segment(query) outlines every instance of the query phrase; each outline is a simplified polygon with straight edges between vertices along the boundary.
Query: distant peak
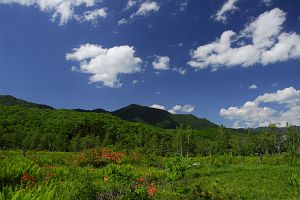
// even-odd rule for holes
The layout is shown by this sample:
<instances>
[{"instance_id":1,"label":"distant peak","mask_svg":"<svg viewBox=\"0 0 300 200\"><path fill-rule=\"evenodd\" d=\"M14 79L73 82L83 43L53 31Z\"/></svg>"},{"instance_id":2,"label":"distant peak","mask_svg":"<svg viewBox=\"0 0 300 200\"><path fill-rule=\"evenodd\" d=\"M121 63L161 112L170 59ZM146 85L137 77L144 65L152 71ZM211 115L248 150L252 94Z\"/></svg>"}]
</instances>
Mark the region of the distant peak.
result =
<instances>
[{"instance_id":1,"label":"distant peak","mask_svg":"<svg viewBox=\"0 0 300 200\"><path fill-rule=\"evenodd\" d=\"M39 104L38 104L30 102L20 99L17 98L13 96L9 95L0 95L0 105L5 106L17 106L29 108L33 108L48 109L52 109L54 108L47 105Z\"/></svg>"}]
</instances>

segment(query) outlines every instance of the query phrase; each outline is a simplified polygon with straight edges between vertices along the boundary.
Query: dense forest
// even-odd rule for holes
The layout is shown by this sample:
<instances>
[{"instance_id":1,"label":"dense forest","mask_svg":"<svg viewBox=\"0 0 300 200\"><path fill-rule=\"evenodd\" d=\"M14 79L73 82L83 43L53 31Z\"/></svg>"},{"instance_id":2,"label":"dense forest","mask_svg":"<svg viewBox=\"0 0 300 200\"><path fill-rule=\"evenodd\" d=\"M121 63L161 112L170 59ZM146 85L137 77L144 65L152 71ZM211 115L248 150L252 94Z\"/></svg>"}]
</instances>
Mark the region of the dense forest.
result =
<instances>
[{"instance_id":1,"label":"dense forest","mask_svg":"<svg viewBox=\"0 0 300 200\"><path fill-rule=\"evenodd\" d=\"M285 152L294 152L299 151L300 143L300 132L299 127L288 126L282 129L271 125L269 127L258 130L242 130L228 129L222 126L214 128L208 128L200 130L194 130L189 126L179 126L175 129L164 129L154 126L126 121L119 118L108 113L84 112L69 110L62 110L31 108L19 106L0 106L0 142L1 148L20 148L25 150L34 149L56 151L77 151L90 148L99 147L103 147L112 145L120 149L124 149L127 151L134 151L138 149L144 152L160 155L173 155L178 154L191 156L200 155L222 154L227 153L235 155L273 154Z\"/></svg>"}]
</instances>

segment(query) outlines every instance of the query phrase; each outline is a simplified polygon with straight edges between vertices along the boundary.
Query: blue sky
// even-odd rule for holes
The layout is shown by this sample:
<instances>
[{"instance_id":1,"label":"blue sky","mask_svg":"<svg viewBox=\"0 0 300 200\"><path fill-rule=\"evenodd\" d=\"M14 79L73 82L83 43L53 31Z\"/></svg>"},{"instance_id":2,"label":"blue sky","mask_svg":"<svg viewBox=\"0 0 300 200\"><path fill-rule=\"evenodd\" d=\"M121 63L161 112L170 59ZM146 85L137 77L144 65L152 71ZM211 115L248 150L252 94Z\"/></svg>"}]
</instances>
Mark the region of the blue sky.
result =
<instances>
[{"instance_id":1,"label":"blue sky","mask_svg":"<svg viewBox=\"0 0 300 200\"><path fill-rule=\"evenodd\" d=\"M81 108L88 109L103 108L111 111L133 103L169 110L174 113L191 113L199 117L204 117L218 124L224 124L229 127L253 127L276 123L283 126L287 122L300 126L300 12L300 2L296 0L169 0L162 1L148 0L102 0L60 0L55 2L50 0L0 0L0 94L8 94L31 101L50 105L59 108Z\"/></svg>"}]
</instances>

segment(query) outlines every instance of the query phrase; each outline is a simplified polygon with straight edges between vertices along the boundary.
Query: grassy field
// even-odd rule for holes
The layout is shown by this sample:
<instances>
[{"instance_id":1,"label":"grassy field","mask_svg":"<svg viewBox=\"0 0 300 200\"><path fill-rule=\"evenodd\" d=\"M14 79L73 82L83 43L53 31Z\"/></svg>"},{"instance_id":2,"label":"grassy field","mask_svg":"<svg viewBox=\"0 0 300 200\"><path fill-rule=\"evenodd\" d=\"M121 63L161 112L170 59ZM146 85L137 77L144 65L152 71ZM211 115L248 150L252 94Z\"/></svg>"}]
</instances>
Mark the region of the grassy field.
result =
<instances>
[{"instance_id":1,"label":"grassy field","mask_svg":"<svg viewBox=\"0 0 300 200\"><path fill-rule=\"evenodd\" d=\"M104 149L95 149L79 153L53 152L24 152L20 150L0 151L0 182L1 188L0 199L39 199L43 200L52 199L58 200L63 199L142 199L170 199L174 200L181 199L275 199L281 200L300 199L300 162L287 164L288 155L264 157L261 163L257 157L233 157L228 155L222 156L185 158L177 157L160 157L153 155L144 155L137 153L128 154Z\"/></svg>"}]
</instances>

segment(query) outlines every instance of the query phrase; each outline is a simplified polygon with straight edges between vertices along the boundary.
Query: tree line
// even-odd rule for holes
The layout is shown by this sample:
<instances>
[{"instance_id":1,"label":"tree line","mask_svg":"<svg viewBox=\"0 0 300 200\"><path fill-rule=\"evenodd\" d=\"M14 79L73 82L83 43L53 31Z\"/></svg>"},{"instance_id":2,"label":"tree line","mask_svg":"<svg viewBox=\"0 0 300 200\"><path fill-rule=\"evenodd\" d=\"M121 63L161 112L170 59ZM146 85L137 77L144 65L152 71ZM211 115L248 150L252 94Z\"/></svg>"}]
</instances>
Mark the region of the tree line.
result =
<instances>
[{"instance_id":1,"label":"tree line","mask_svg":"<svg viewBox=\"0 0 300 200\"><path fill-rule=\"evenodd\" d=\"M266 154L275 154L288 153L295 156L299 154L300 148L300 132L299 127L289 126L285 128L277 128L274 124L261 130L238 130L228 129L223 126L200 131L192 130L190 126L185 127L181 126L171 130L158 128L153 126L125 121L108 113L85 113L69 110L57 110L28 108L12 106L0 106L0 148L17 148L27 150L33 149L55 151L78 151L91 148L111 146L128 151L140 151L146 153L167 156L176 154L189 157L198 155L205 156L219 154L229 154L235 156L258 155L261 157Z\"/></svg>"}]
</instances>

